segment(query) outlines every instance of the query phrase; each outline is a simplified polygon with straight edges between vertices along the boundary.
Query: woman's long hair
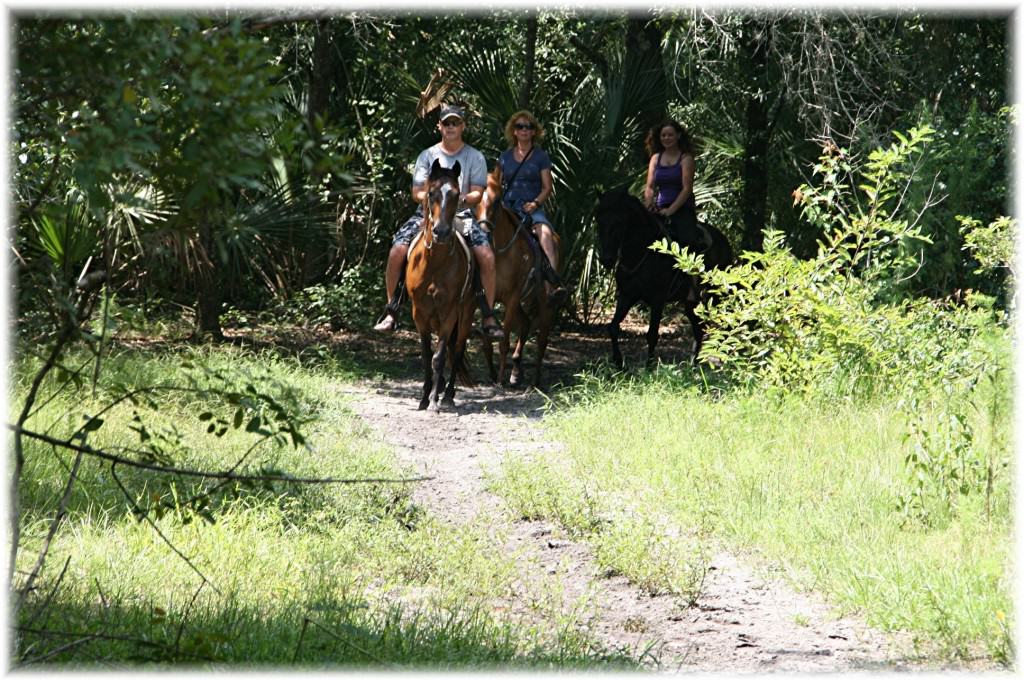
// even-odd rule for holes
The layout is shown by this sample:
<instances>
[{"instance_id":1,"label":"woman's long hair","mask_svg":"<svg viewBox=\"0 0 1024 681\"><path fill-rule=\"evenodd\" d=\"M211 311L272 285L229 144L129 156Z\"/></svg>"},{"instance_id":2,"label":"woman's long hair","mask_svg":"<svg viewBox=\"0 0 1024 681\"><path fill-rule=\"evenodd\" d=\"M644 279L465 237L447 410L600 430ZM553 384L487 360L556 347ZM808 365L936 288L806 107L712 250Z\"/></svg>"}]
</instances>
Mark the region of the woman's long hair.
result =
<instances>
[{"instance_id":1,"label":"woman's long hair","mask_svg":"<svg viewBox=\"0 0 1024 681\"><path fill-rule=\"evenodd\" d=\"M696 156L696 150L692 139L689 133L679 122L672 119L665 119L664 121L651 128L645 140L645 145L649 154L660 153L665 150L660 140L661 131L666 127L671 127L676 131L678 138L678 147L682 153Z\"/></svg>"},{"instance_id":2,"label":"woman's long hair","mask_svg":"<svg viewBox=\"0 0 1024 681\"><path fill-rule=\"evenodd\" d=\"M514 124L520 118L525 118L534 126L535 134L533 140L533 144L539 146L544 137L544 128L529 110L520 110L513 114L507 121L504 128L504 137L511 147L516 146L516 139L514 135Z\"/></svg>"}]
</instances>

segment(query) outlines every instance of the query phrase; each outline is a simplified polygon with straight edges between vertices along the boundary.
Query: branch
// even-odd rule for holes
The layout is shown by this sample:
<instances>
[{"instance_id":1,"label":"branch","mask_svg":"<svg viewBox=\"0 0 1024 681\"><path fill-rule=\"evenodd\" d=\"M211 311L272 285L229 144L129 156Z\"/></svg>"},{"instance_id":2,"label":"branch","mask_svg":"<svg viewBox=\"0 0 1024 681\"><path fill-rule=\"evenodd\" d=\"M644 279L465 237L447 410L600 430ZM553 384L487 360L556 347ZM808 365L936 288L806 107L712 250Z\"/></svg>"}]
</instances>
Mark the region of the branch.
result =
<instances>
[{"instance_id":1,"label":"branch","mask_svg":"<svg viewBox=\"0 0 1024 681\"><path fill-rule=\"evenodd\" d=\"M129 642L147 646L160 648L165 646L159 643L140 638L113 634L104 634L81 632L73 632L33 628L28 626L17 626L13 628L17 631L36 634L42 636L53 636L80 637L91 636L99 639Z\"/></svg>"},{"instance_id":2,"label":"branch","mask_svg":"<svg viewBox=\"0 0 1024 681\"><path fill-rule=\"evenodd\" d=\"M203 581L203 583L209 583L211 587L218 595L223 596L222 592L196 567L194 563L177 548L163 533L153 520L146 513L142 512L116 474L116 463L111 463L111 475L115 482L118 486L131 506L133 511L142 516L145 521L149 524L158 535Z\"/></svg>"},{"instance_id":3,"label":"branch","mask_svg":"<svg viewBox=\"0 0 1024 681\"><path fill-rule=\"evenodd\" d=\"M56 365L67 344L71 342L79 330L78 326L79 322L87 312L91 312L92 289L86 283L79 286L84 290L74 311L68 310L63 327L48 357L34 378L16 424L14 447L15 458L11 481L11 527L8 575L8 587L13 589L14 572L16 564L20 532L20 519L17 501L20 478L24 465L23 444L19 430L29 417L44 379Z\"/></svg>"},{"instance_id":4,"label":"branch","mask_svg":"<svg viewBox=\"0 0 1024 681\"><path fill-rule=\"evenodd\" d=\"M174 648L176 657L180 652L180 643L187 619L196 600L205 583L202 582L194 594L182 618L175 641Z\"/></svg>"},{"instance_id":5,"label":"branch","mask_svg":"<svg viewBox=\"0 0 1024 681\"><path fill-rule=\"evenodd\" d=\"M304 478L281 475L244 475L234 474L229 471L218 472L212 471L204 471L152 464L124 458L84 445L78 445L68 440L63 440L28 430L13 424L7 424L7 428L18 434L43 442L85 454L114 463L151 471L195 477L221 479L239 481L277 481L310 484L399 483L405 483L432 480L433 476L409 478Z\"/></svg>"},{"instance_id":6,"label":"branch","mask_svg":"<svg viewBox=\"0 0 1024 681\"><path fill-rule=\"evenodd\" d=\"M248 33L256 32L284 23L291 23L317 21L330 18L334 15L327 10L316 12L300 12L293 14L284 14L259 18L244 19L241 23L241 30ZM231 30L232 21L206 29L201 33L204 37L212 35L225 30Z\"/></svg>"},{"instance_id":7,"label":"branch","mask_svg":"<svg viewBox=\"0 0 1024 681\"><path fill-rule=\"evenodd\" d=\"M36 611L26 626L31 625L45 610L49 603L52 599L64 578L72 556L69 555L66 560L64 565L55 583L41 606ZM27 588L24 591L25 594L29 593Z\"/></svg>"},{"instance_id":8,"label":"branch","mask_svg":"<svg viewBox=\"0 0 1024 681\"><path fill-rule=\"evenodd\" d=\"M27 661L22 662L20 666L26 666L44 661L57 655L62 652L97 638L97 635L87 635L87 636L63 645L42 655Z\"/></svg>"},{"instance_id":9,"label":"branch","mask_svg":"<svg viewBox=\"0 0 1024 681\"><path fill-rule=\"evenodd\" d=\"M48 554L51 543L61 522L64 518L74 485L79 467L83 458L83 454L79 452L76 457L56 513L52 521L36 562L21 592L22 599L27 595L39 573Z\"/></svg>"},{"instance_id":10,"label":"branch","mask_svg":"<svg viewBox=\"0 0 1024 681\"><path fill-rule=\"evenodd\" d=\"M36 210L41 202L47 194L56 177L59 164L61 157L62 148L58 147L54 156L49 176L33 202L19 217L19 219L25 219L32 215Z\"/></svg>"}]
</instances>

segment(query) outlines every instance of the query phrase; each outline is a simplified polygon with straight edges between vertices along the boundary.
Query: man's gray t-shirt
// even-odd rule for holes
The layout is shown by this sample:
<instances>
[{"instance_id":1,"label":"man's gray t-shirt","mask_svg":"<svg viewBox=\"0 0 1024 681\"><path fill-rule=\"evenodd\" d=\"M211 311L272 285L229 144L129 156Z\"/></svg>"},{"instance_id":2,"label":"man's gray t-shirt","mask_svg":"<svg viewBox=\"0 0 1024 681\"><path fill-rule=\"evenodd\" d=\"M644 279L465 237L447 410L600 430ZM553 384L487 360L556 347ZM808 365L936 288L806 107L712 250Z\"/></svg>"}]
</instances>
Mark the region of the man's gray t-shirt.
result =
<instances>
[{"instance_id":1,"label":"man's gray t-shirt","mask_svg":"<svg viewBox=\"0 0 1024 681\"><path fill-rule=\"evenodd\" d=\"M486 161L482 153L466 143L455 155L444 152L440 144L435 144L421 152L415 163L413 178L413 187L419 187L425 184L434 160L439 159L442 167L451 168L457 160L460 165L460 200L458 211L469 207L464 203L464 198L469 192L471 186L486 187L487 181Z\"/></svg>"}]
</instances>

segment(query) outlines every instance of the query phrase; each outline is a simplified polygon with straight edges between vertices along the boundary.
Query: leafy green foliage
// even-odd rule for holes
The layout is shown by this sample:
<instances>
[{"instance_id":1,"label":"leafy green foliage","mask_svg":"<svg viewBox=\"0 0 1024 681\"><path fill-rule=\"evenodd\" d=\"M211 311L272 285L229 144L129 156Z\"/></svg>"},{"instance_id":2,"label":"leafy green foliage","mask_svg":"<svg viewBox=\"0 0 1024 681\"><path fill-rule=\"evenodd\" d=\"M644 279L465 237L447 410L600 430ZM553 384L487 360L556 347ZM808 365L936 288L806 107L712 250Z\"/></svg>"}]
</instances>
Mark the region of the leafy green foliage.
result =
<instances>
[{"instance_id":1,"label":"leafy green foliage","mask_svg":"<svg viewBox=\"0 0 1024 681\"><path fill-rule=\"evenodd\" d=\"M725 271L704 272L702 261L663 243L655 249L674 255L683 270L702 273L712 292L702 312L711 325L704 348L705 356L731 366L740 381L758 381L839 395L868 395L895 390L905 395L925 385L935 385L937 376L965 377L985 362L971 348L971 340L990 315L983 309L923 299L899 299L898 280L909 275L914 264L911 247L924 239L917 227L898 214L900 195L913 179L913 159L933 133L927 127L898 137L892 146L872 152L861 170L840 150L827 149L816 169L821 178L821 186L803 185L797 194L808 220L818 225L822 233L816 258L801 260L793 255L780 231L766 230L763 252L742 252L737 265ZM855 180L859 191L850 189Z\"/></svg>"},{"instance_id":2,"label":"leafy green foliage","mask_svg":"<svg viewBox=\"0 0 1024 681\"><path fill-rule=\"evenodd\" d=\"M34 222L39 246L49 258L52 265L66 279L76 275L75 267L80 267L90 255L94 255L99 244L99 232L91 220L83 201L69 197L64 207L63 215L57 216L42 214Z\"/></svg>"},{"instance_id":3,"label":"leafy green foliage","mask_svg":"<svg viewBox=\"0 0 1024 681\"><path fill-rule=\"evenodd\" d=\"M981 221L970 217L957 215L957 219L961 225L960 230L964 237L964 250L969 251L978 263L977 273L996 272L1001 269L1008 270L1012 275L1014 259L1013 255L1016 223L1014 219L1002 216L983 227Z\"/></svg>"}]
</instances>

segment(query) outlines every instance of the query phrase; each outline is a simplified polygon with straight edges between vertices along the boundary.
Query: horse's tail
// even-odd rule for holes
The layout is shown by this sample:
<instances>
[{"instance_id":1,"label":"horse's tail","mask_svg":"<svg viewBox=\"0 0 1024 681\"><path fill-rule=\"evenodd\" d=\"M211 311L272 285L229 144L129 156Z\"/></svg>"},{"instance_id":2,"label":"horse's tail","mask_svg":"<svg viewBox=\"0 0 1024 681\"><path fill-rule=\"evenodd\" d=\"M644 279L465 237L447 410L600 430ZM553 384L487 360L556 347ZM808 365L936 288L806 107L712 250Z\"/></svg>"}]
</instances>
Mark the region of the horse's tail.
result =
<instances>
[{"instance_id":1,"label":"horse's tail","mask_svg":"<svg viewBox=\"0 0 1024 681\"><path fill-rule=\"evenodd\" d=\"M711 243L704 261L710 269L721 269L731 266L735 260L735 255L728 239L723 232L716 227L702 221L698 223L706 230L711 239Z\"/></svg>"}]
</instances>

